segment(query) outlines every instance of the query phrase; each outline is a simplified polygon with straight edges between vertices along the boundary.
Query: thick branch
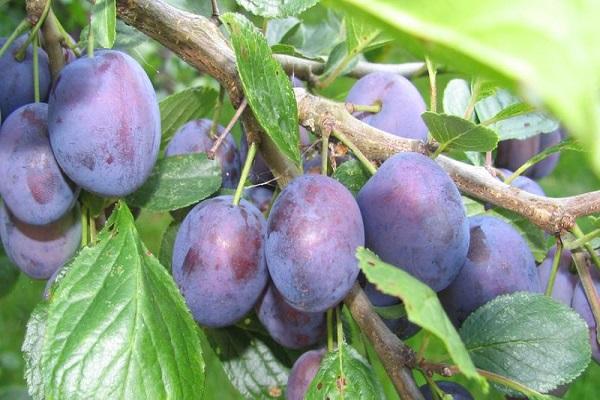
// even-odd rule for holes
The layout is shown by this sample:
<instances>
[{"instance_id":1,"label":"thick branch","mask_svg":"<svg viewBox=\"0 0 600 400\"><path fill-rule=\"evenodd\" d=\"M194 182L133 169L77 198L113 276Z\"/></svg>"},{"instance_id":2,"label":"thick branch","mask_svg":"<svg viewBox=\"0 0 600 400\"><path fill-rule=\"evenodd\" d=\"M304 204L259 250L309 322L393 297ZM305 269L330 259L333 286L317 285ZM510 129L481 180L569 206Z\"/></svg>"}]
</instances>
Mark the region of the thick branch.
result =
<instances>
[{"instance_id":1,"label":"thick branch","mask_svg":"<svg viewBox=\"0 0 600 400\"><path fill-rule=\"evenodd\" d=\"M353 317L363 332L373 345L383 364L386 370L389 374L399 394L402 399L416 399L421 400L423 397L413 379L410 369L404 366L416 364L416 356L412 349L406 345L395 335L390 331L378 315L373 311L372 306L365 294L358 284L356 283L344 301L346 305L350 310Z\"/></svg>"}]
</instances>

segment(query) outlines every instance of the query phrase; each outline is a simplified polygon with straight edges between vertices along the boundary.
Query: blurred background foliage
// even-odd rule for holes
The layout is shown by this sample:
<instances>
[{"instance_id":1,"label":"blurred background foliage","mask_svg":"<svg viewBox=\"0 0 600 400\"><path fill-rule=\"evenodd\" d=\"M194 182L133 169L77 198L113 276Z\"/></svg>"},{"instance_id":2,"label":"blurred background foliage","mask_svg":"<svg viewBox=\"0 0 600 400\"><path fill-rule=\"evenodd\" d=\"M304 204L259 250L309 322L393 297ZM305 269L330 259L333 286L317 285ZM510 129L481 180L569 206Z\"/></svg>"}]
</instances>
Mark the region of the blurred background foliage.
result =
<instances>
[{"instance_id":1,"label":"blurred background foliage","mask_svg":"<svg viewBox=\"0 0 600 400\"><path fill-rule=\"evenodd\" d=\"M0 400L28 398L23 377L24 362L20 350L30 312L41 299L46 282L33 280L20 273L15 284L5 296L0 285ZM118 20L116 48L126 51L140 62L152 80L159 99L193 86L208 86L218 90L218 83L209 76L204 76L181 60L167 49ZM277 48L287 52L291 48L310 58L325 60L344 35L342 16L319 5L296 17L291 17L283 21L272 21L267 24L259 18L247 14L258 26L267 27L267 36L272 45L278 44ZM573 195L600 188L600 181L590 170L586 157L575 151L564 151L555 171L540 182L547 195L556 197ZM55 12L67 31L78 41L81 30L87 25L88 2L75 0L57 0L53 3ZM154 254L159 254L162 234L173 219L167 214L158 214L142 211L136 222L143 240ZM210 348L204 346L207 353L207 397L226 399L240 397L220 368L210 368L210 359L216 357ZM598 383L600 379L600 366L592 362L586 373L576 380L565 397L567 399L590 399L598 397ZM24 1L0 0L0 36L7 36L25 16ZM396 42L389 42L367 52L363 57L372 62L399 63L415 60ZM353 84L353 79L340 77L330 87L315 91L321 95L337 100L343 100ZM206 16L211 15L210 1L168 0L172 5ZM413 79L428 104L429 100L428 79L425 73ZM442 93L446 83L458 75L446 70L438 76L438 92ZM443 357L443 346L433 339L427 351L434 359ZM235 111L226 99L219 123L225 126ZM221 11L244 11L232 0L218 0ZM476 399L504 399L497 391L485 396L472 387ZM375 367L377 372L386 384L386 393L394 392L388 379L384 378L382 368ZM423 332L408 340L411 346L418 348L423 338ZM237 126L233 135L239 140L240 130ZM469 382L459 377L455 379L470 387ZM420 375L415 374L420 385L424 381ZM6 257L0 257L0 263L8 263ZM13 279L2 273L0 279ZM294 27L286 31L286 26Z\"/></svg>"}]
</instances>

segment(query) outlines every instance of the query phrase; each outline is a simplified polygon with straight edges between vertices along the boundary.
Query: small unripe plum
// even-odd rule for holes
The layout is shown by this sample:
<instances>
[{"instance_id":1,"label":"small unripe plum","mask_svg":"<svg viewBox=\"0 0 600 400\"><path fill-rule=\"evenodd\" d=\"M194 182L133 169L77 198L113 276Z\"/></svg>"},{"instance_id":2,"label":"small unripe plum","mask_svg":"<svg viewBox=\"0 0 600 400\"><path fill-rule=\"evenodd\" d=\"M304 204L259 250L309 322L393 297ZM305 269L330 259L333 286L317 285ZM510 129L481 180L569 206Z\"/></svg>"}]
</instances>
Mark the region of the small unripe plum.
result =
<instances>
[{"instance_id":1,"label":"small unripe plum","mask_svg":"<svg viewBox=\"0 0 600 400\"><path fill-rule=\"evenodd\" d=\"M345 102L361 105L381 104L381 109L378 113L362 112L354 113L355 117L376 128L401 137L422 140L427 140L428 130L421 117L426 110L425 102L416 88L408 79L396 74L385 72L373 72L363 77L357 81L348 94Z\"/></svg>"},{"instance_id":2,"label":"small unripe plum","mask_svg":"<svg viewBox=\"0 0 600 400\"><path fill-rule=\"evenodd\" d=\"M220 196L203 201L195 206L182 222L174 243L172 269L173 276L196 321L204 326L217 327L232 325L245 316L256 304L267 283L268 275L264 254L264 240L266 229L266 222L264 217L256 207L242 199L238 206L232 205L232 196Z\"/></svg>"},{"instance_id":3,"label":"small unripe plum","mask_svg":"<svg viewBox=\"0 0 600 400\"><path fill-rule=\"evenodd\" d=\"M30 44L27 48L23 61L16 61L15 56L28 37L22 36L15 40L0 58L0 106L1 120L4 121L13 111L22 106L34 102L33 53L33 46ZM40 47L38 48L39 83L40 97L40 101L46 101L51 83L51 78L47 53ZM0 38L0 48L6 43L6 38Z\"/></svg>"},{"instance_id":4,"label":"small unripe plum","mask_svg":"<svg viewBox=\"0 0 600 400\"><path fill-rule=\"evenodd\" d=\"M288 378L286 396L286 400L304 400L309 386L319 370L322 359L326 352L324 348L317 350L312 350L305 353L296 360L291 370Z\"/></svg>"},{"instance_id":5,"label":"small unripe plum","mask_svg":"<svg viewBox=\"0 0 600 400\"><path fill-rule=\"evenodd\" d=\"M439 388L445 393L451 395L453 400L474 400L472 396L468 391L468 390L461 385L455 382L449 381L437 381L436 383ZM426 400L433 400L434 398L430 386L427 384L423 384L419 389L423 395Z\"/></svg>"},{"instance_id":6,"label":"small unripe plum","mask_svg":"<svg viewBox=\"0 0 600 400\"><path fill-rule=\"evenodd\" d=\"M469 228L461 198L457 188L445 171L429 158L417 153L400 153L385 161L375 175L371 177L358 194L357 198L365 225L366 245L384 261L401 268L430 286L433 290L438 291L448 286L457 275L465 262L469 241Z\"/></svg>"},{"instance_id":7,"label":"small unripe plum","mask_svg":"<svg viewBox=\"0 0 600 400\"><path fill-rule=\"evenodd\" d=\"M82 233L81 219L79 207L75 207L60 219L48 225L40 226L26 224L16 219L3 204L0 208L0 236L7 255L23 272L35 279L48 279L74 255L80 246Z\"/></svg>"},{"instance_id":8,"label":"small unripe plum","mask_svg":"<svg viewBox=\"0 0 600 400\"><path fill-rule=\"evenodd\" d=\"M210 129L212 125L212 121L207 119L201 119L188 122L181 127L174 135L165 151L165 156L170 156L195 153L207 153L213 146L218 136L222 134L224 128L219 125L216 130L216 138L210 138ZM219 161L222 172L222 187L235 189L239 181L241 170L241 165L240 156L233 138L231 135L227 135L215 154L215 158Z\"/></svg>"},{"instance_id":9,"label":"small unripe plum","mask_svg":"<svg viewBox=\"0 0 600 400\"><path fill-rule=\"evenodd\" d=\"M121 197L130 194L142 185L150 174L158 156L160 144L160 115L157 100L149 78L139 64L127 54L112 50L96 51L94 58L82 57L65 66L61 71L53 87L49 98L48 119L50 141L56 158L63 171L77 184L90 192L107 197Z\"/></svg>"},{"instance_id":10,"label":"small unripe plum","mask_svg":"<svg viewBox=\"0 0 600 400\"><path fill-rule=\"evenodd\" d=\"M542 292L534 258L526 242L518 232L509 224L500 219L489 216L476 216L470 218L470 239L469 250L465 264L456 278L444 291L440 292L440 299L450 319L459 325L475 310L489 301L500 295L521 291L525 291L537 293Z\"/></svg>"},{"instance_id":11,"label":"small unripe plum","mask_svg":"<svg viewBox=\"0 0 600 400\"><path fill-rule=\"evenodd\" d=\"M325 314L321 312L319 313L309 313L298 310L287 304L281 295L273 285L268 285L267 289L257 306L256 312L259 319L270 335L275 341L285 347L293 349L301 349L315 344L324 336L325 330Z\"/></svg>"},{"instance_id":12,"label":"small unripe plum","mask_svg":"<svg viewBox=\"0 0 600 400\"><path fill-rule=\"evenodd\" d=\"M338 304L353 286L359 271L355 253L357 246L364 246L364 229L360 211L352 195L343 185L331 178L320 175L305 175L296 178L284 189L273 205L268 220L266 251L267 264L274 284L288 303L297 309L308 312L322 312Z\"/></svg>"},{"instance_id":13,"label":"small unripe plum","mask_svg":"<svg viewBox=\"0 0 600 400\"><path fill-rule=\"evenodd\" d=\"M570 250L563 250L560 259L553 287L552 297L557 300L570 307L578 279L577 275L570 271L570 267L572 263L572 256ZM556 252L556 247L553 247L548 253L544 261L538 266L538 273L541 285L541 289L545 291L549 281L552 268L553 259Z\"/></svg>"},{"instance_id":14,"label":"small unripe plum","mask_svg":"<svg viewBox=\"0 0 600 400\"><path fill-rule=\"evenodd\" d=\"M44 225L56 221L67 213L75 203L78 191L75 186L61 171L54 157L48 137L47 124L47 105L43 103L34 103L23 106L16 110L9 116L0 129L0 170L3 174L3 178L0 182L0 192L6 205L17 218L24 223L36 225Z\"/></svg>"}]
</instances>

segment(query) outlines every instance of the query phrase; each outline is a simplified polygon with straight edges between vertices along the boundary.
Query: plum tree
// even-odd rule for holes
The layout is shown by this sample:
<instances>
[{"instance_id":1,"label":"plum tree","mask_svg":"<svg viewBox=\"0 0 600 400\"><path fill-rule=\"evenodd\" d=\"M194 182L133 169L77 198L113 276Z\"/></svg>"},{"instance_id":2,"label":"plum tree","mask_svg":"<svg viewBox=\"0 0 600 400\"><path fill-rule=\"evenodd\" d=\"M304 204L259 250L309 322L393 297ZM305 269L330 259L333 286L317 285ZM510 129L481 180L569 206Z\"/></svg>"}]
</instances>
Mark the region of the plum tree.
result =
<instances>
[{"instance_id":1,"label":"plum tree","mask_svg":"<svg viewBox=\"0 0 600 400\"><path fill-rule=\"evenodd\" d=\"M405 317L394 319L388 319L382 318L382 319L389 329L400 338L404 340L413 336L420 331L420 327L408 321L409 320ZM379 307L393 306L401 303L399 299L385 294L376 289L375 286L367 282L364 288L364 291L372 305Z\"/></svg>"},{"instance_id":2,"label":"plum tree","mask_svg":"<svg viewBox=\"0 0 600 400\"><path fill-rule=\"evenodd\" d=\"M266 246L266 255L269 271L274 284L288 303L299 310L310 312L322 312L336 305L348 293L355 281L358 274L358 264L354 254L357 247L364 245L364 229L360 211L352 195L343 185L331 178L319 175L306 175L296 178L284 189L273 205L269 216Z\"/></svg>"},{"instance_id":3,"label":"plum tree","mask_svg":"<svg viewBox=\"0 0 600 400\"><path fill-rule=\"evenodd\" d=\"M374 72L363 77L357 81L348 94L346 101L355 104L364 105L381 104L381 109L378 113L362 112L354 113L355 117L374 127L398 136L421 140L427 140L428 129L421 118L421 114L426 111L426 106L420 94L414 85L407 79L397 74L382 72Z\"/></svg>"},{"instance_id":4,"label":"plum tree","mask_svg":"<svg viewBox=\"0 0 600 400\"><path fill-rule=\"evenodd\" d=\"M319 370L320 364L325 354L325 349L318 349L305 352L297 359L292 368L289 375L287 384L286 399L289 400L304 400L307 389Z\"/></svg>"},{"instance_id":5,"label":"plum tree","mask_svg":"<svg viewBox=\"0 0 600 400\"><path fill-rule=\"evenodd\" d=\"M212 121L207 119L201 119L188 122L179 128L171 140L165 151L165 156L171 156L185 154L207 152L212 148L217 138L210 138L210 129L212 125ZM220 164L222 172L222 186L225 188L235 188L240 178L241 166L240 156L234 140L231 135L228 135L219 147L215 155ZM219 125L216 130L217 136L223 132L224 128Z\"/></svg>"},{"instance_id":6,"label":"plum tree","mask_svg":"<svg viewBox=\"0 0 600 400\"><path fill-rule=\"evenodd\" d=\"M428 285L434 290L438 291L448 286L456 276L464 263L468 248L469 238L468 224L460 195L455 185L446 173L433 161L427 157L417 153L400 153L385 161L375 175L371 177L358 194L357 199L365 225L366 245L383 260L405 270Z\"/></svg>"},{"instance_id":7,"label":"plum tree","mask_svg":"<svg viewBox=\"0 0 600 400\"><path fill-rule=\"evenodd\" d=\"M437 381L436 383L439 388L445 393L452 396L452 400L474 400L472 396L468 391L468 390L461 385L455 382L449 381ZM428 384L423 384L419 389L423 395L426 400L434 400L433 394L431 388Z\"/></svg>"},{"instance_id":8,"label":"plum tree","mask_svg":"<svg viewBox=\"0 0 600 400\"><path fill-rule=\"evenodd\" d=\"M325 314L321 312L319 313L311 313L298 310L289 305L273 285L269 284L263 296L257 305L256 312L259 319L274 340L286 348L299 349L313 345L324 337L325 329Z\"/></svg>"},{"instance_id":9,"label":"plum tree","mask_svg":"<svg viewBox=\"0 0 600 400\"><path fill-rule=\"evenodd\" d=\"M74 184L62 173L54 157L48 137L47 126L47 105L43 103L35 103L20 107L9 116L0 129L0 169L4 176L0 183L0 192L5 204L19 220L28 224L39 225L44 225L60 219L75 203L78 191Z\"/></svg>"},{"instance_id":10,"label":"plum tree","mask_svg":"<svg viewBox=\"0 0 600 400\"><path fill-rule=\"evenodd\" d=\"M156 161L160 145L160 115L155 93L148 77L136 61L121 51L97 51L94 57L82 57L67 65L60 73L52 89L49 100L48 119L50 141L56 158L63 171L77 184L90 192L107 197L127 195L142 185L149 175Z\"/></svg>"},{"instance_id":11,"label":"plum tree","mask_svg":"<svg viewBox=\"0 0 600 400\"><path fill-rule=\"evenodd\" d=\"M559 143L563 135L562 131L559 129L553 132L545 134L539 134L523 140L513 139L499 142L495 162L496 166L513 170L517 169L532 157L548 147ZM548 175L553 171L557 164L559 159L559 153L556 153L527 169L524 174L533 179L540 179Z\"/></svg>"},{"instance_id":12,"label":"plum tree","mask_svg":"<svg viewBox=\"0 0 600 400\"><path fill-rule=\"evenodd\" d=\"M232 205L232 196L219 196L202 202L195 206L183 221L177 234L173 249L172 268L173 276L194 317L198 323L211 327L221 327L234 324L253 308L267 284L268 275L264 254L266 223L265 218L257 208L243 199L238 206Z\"/></svg>"},{"instance_id":13,"label":"plum tree","mask_svg":"<svg viewBox=\"0 0 600 400\"><path fill-rule=\"evenodd\" d=\"M33 57L33 48L30 44L26 50L24 59L20 62L14 57L25 42L27 38L26 36L21 36L14 41L0 59L0 69L2 76L0 80L0 111L2 120L5 120L13 111L22 106L34 102ZM48 57L44 49L38 48L39 78L40 101L46 101L51 83L50 69L48 63ZM0 47L6 43L6 38L0 38Z\"/></svg>"},{"instance_id":14,"label":"plum tree","mask_svg":"<svg viewBox=\"0 0 600 400\"><path fill-rule=\"evenodd\" d=\"M470 240L467 258L464 265L455 280L444 290L440 294L440 299L449 317L460 326L470 313L499 295L520 291L537 292L542 291L533 256L526 242L518 232L509 224L498 218L487 216L475 216L469 218L470 228Z\"/></svg>"},{"instance_id":15,"label":"plum tree","mask_svg":"<svg viewBox=\"0 0 600 400\"><path fill-rule=\"evenodd\" d=\"M571 252L564 249L561 255L557 272L555 279L552 293L552 297L568 306L571 305L574 293L578 280L577 275L570 271L570 267L572 263ZM552 268L553 259L556 251L556 247L553 247L548 253L544 261L538 266L538 273L540 280L542 290L545 290L549 280Z\"/></svg>"},{"instance_id":16,"label":"plum tree","mask_svg":"<svg viewBox=\"0 0 600 400\"><path fill-rule=\"evenodd\" d=\"M82 228L79 207L75 207L60 219L50 224L42 226L30 225L24 223L15 218L9 210L2 204L0 208L0 236L5 250L10 259L25 273L35 279L48 279L75 254L81 243Z\"/></svg>"}]
</instances>

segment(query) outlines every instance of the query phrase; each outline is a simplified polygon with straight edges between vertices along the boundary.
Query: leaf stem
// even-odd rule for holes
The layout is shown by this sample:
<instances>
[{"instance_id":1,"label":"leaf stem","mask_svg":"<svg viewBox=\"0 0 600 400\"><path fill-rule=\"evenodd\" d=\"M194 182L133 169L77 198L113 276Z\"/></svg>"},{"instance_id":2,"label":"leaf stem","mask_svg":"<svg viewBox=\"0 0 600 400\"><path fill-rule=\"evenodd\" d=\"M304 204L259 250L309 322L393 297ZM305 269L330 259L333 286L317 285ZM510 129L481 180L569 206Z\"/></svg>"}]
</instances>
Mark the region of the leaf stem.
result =
<instances>
[{"instance_id":1,"label":"leaf stem","mask_svg":"<svg viewBox=\"0 0 600 400\"><path fill-rule=\"evenodd\" d=\"M333 310L329 309L326 313L327 336L327 348L329 352L333 352L333 315L332 317Z\"/></svg>"},{"instance_id":2,"label":"leaf stem","mask_svg":"<svg viewBox=\"0 0 600 400\"><path fill-rule=\"evenodd\" d=\"M0 57L2 57L6 51L19 36L30 28L30 25L27 19L25 17L19 24L6 40L6 41L0 49Z\"/></svg>"},{"instance_id":3,"label":"leaf stem","mask_svg":"<svg viewBox=\"0 0 600 400\"><path fill-rule=\"evenodd\" d=\"M521 175L528 169L535 164L538 163L553 154L560 151L566 144L570 143L570 139L568 139L548 148L532 157L514 171L512 175L505 180L505 184L509 185L519 176Z\"/></svg>"},{"instance_id":4,"label":"leaf stem","mask_svg":"<svg viewBox=\"0 0 600 400\"><path fill-rule=\"evenodd\" d=\"M429 77L430 87L430 111L437 112L437 84L436 80L437 74L437 70L431 61L429 57L425 57L426 65Z\"/></svg>"},{"instance_id":5,"label":"leaf stem","mask_svg":"<svg viewBox=\"0 0 600 400\"><path fill-rule=\"evenodd\" d=\"M556 249L553 260L552 265L551 273L549 278L545 292L546 296L552 297L553 289L561 257L563 248L563 244L559 235L556 240Z\"/></svg>"},{"instance_id":6,"label":"leaf stem","mask_svg":"<svg viewBox=\"0 0 600 400\"><path fill-rule=\"evenodd\" d=\"M479 93L481 89L481 83L482 83L481 79L477 78L474 83L469 103L465 111L464 118L468 120L472 120L473 115L476 103L477 103L477 98L479 97Z\"/></svg>"},{"instance_id":7,"label":"leaf stem","mask_svg":"<svg viewBox=\"0 0 600 400\"><path fill-rule=\"evenodd\" d=\"M240 117L242 113L245 109L247 105L247 100L245 97L236 111L234 115L224 130L215 142L211 149L208 151L207 155L209 159L214 159L216 153L221 144L227 136L233 127Z\"/></svg>"},{"instance_id":8,"label":"leaf stem","mask_svg":"<svg viewBox=\"0 0 600 400\"><path fill-rule=\"evenodd\" d=\"M586 234L575 240L568 242L564 245L564 249L571 250L582 247L587 243L594 239L598 237L600 237L600 229L596 229Z\"/></svg>"},{"instance_id":9,"label":"leaf stem","mask_svg":"<svg viewBox=\"0 0 600 400\"><path fill-rule=\"evenodd\" d=\"M330 132L339 140L350 149L353 153L358 159L373 176L377 171L375 167L358 148L358 147L353 144L343 133L334 130L334 131Z\"/></svg>"},{"instance_id":10,"label":"leaf stem","mask_svg":"<svg viewBox=\"0 0 600 400\"><path fill-rule=\"evenodd\" d=\"M225 91L224 86L220 85L219 93L213 114L212 119L212 123L209 132L209 136L212 140L216 138L216 131L218 126L224 98Z\"/></svg>"},{"instance_id":11,"label":"leaf stem","mask_svg":"<svg viewBox=\"0 0 600 400\"><path fill-rule=\"evenodd\" d=\"M431 333L429 332L425 332L425 334L418 350L416 357L417 360L420 360L424 358L424 354L429 344L431 337Z\"/></svg>"},{"instance_id":12,"label":"leaf stem","mask_svg":"<svg viewBox=\"0 0 600 400\"><path fill-rule=\"evenodd\" d=\"M583 243L583 245L585 249L589 254L593 262L598 269L600 269L600 259L597 254L594 250L593 246L588 242ZM572 227L571 232L575 235L578 240L582 240L585 236L578 224L574 224L573 229Z\"/></svg>"},{"instance_id":13,"label":"leaf stem","mask_svg":"<svg viewBox=\"0 0 600 400\"><path fill-rule=\"evenodd\" d=\"M76 42L73 39L68 33L55 15L51 10L48 17L52 20L52 22L56 27L58 31L63 39L64 44L75 53L75 55L79 57L82 54L78 47Z\"/></svg>"},{"instance_id":14,"label":"leaf stem","mask_svg":"<svg viewBox=\"0 0 600 400\"><path fill-rule=\"evenodd\" d=\"M329 140L329 133L324 132L322 136L321 160L321 171L322 175L327 176L328 174L328 170Z\"/></svg>"},{"instance_id":15,"label":"leaf stem","mask_svg":"<svg viewBox=\"0 0 600 400\"><path fill-rule=\"evenodd\" d=\"M96 228L95 219L91 212L88 212L89 224L89 228L90 242L93 246L96 242Z\"/></svg>"},{"instance_id":16,"label":"leaf stem","mask_svg":"<svg viewBox=\"0 0 600 400\"><path fill-rule=\"evenodd\" d=\"M477 372L482 376L489 380L500 384L517 391L529 397L538 397L542 394L522 384L511 379L495 373L477 368Z\"/></svg>"},{"instance_id":17,"label":"leaf stem","mask_svg":"<svg viewBox=\"0 0 600 400\"><path fill-rule=\"evenodd\" d=\"M434 159L438 157L446 148L446 144L439 144L437 148L433 154L431 156L432 159Z\"/></svg>"},{"instance_id":18,"label":"leaf stem","mask_svg":"<svg viewBox=\"0 0 600 400\"><path fill-rule=\"evenodd\" d=\"M86 207L82 205L81 208L81 220L82 230L81 243L81 247L85 247L88 243L88 222L87 211L87 207Z\"/></svg>"},{"instance_id":19,"label":"leaf stem","mask_svg":"<svg viewBox=\"0 0 600 400\"><path fill-rule=\"evenodd\" d=\"M244 164L238 184L234 195L232 204L238 206L240 201L246 181L250 172L251 167L257 152L257 145L254 141L250 146L248 150L247 156Z\"/></svg>"},{"instance_id":20,"label":"leaf stem","mask_svg":"<svg viewBox=\"0 0 600 400\"><path fill-rule=\"evenodd\" d=\"M39 103L40 101L40 94L39 71L39 61L38 48L39 38L37 33L32 43L33 45L33 72L34 94L34 102Z\"/></svg>"},{"instance_id":21,"label":"leaf stem","mask_svg":"<svg viewBox=\"0 0 600 400\"><path fill-rule=\"evenodd\" d=\"M45 20L50 8L51 0L48 0L45 5L41 15L39 19L31 31L27 39L22 45L17 52L15 57L18 61L22 61L24 59L27 48L33 41L36 37L42 25Z\"/></svg>"}]
</instances>

